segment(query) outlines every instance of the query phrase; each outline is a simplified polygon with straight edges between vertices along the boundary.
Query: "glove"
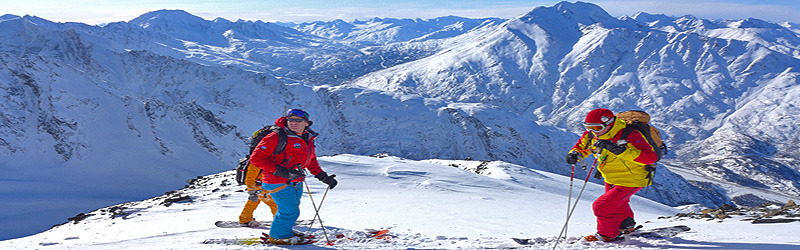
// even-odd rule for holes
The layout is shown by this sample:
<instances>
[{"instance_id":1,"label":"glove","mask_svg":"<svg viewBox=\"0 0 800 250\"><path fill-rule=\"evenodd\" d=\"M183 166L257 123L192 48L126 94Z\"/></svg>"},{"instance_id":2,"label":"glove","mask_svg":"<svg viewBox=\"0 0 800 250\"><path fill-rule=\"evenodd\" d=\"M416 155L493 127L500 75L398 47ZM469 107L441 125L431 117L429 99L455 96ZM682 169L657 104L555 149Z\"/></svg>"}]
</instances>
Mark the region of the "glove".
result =
<instances>
[{"instance_id":1,"label":"glove","mask_svg":"<svg viewBox=\"0 0 800 250\"><path fill-rule=\"evenodd\" d=\"M250 190L252 191L248 191L249 196L248 199L249 200L254 202L258 202L258 195L260 192L260 190Z\"/></svg>"},{"instance_id":2,"label":"glove","mask_svg":"<svg viewBox=\"0 0 800 250\"><path fill-rule=\"evenodd\" d=\"M577 162L580 158L580 153L576 151L573 151L566 155L566 162L569 164L576 164Z\"/></svg>"},{"instance_id":3,"label":"glove","mask_svg":"<svg viewBox=\"0 0 800 250\"><path fill-rule=\"evenodd\" d=\"M329 188L331 189L335 188L338 183L339 182L335 179L336 175L335 174L333 175L328 176L326 172L322 171L324 172L318 173L320 174L315 175L315 178L328 185Z\"/></svg>"},{"instance_id":4,"label":"glove","mask_svg":"<svg viewBox=\"0 0 800 250\"><path fill-rule=\"evenodd\" d=\"M249 195L248 200L254 201L254 202L258 201L258 195L262 189L261 186L255 185L249 185L248 184L247 189Z\"/></svg>"},{"instance_id":5,"label":"glove","mask_svg":"<svg viewBox=\"0 0 800 250\"><path fill-rule=\"evenodd\" d=\"M616 155L620 155L621 154L627 149L625 145L626 144L620 145L608 140L599 140L595 143L595 147L599 150L605 149L612 153Z\"/></svg>"},{"instance_id":6,"label":"glove","mask_svg":"<svg viewBox=\"0 0 800 250\"><path fill-rule=\"evenodd\" d=\"M290 181L299 178L303 177L306 175L302 172L294 168L290 169L285 167L279 166L278 165L276 170L273 174L277 176L285 178Z\"/></svg>"}]
</instances>

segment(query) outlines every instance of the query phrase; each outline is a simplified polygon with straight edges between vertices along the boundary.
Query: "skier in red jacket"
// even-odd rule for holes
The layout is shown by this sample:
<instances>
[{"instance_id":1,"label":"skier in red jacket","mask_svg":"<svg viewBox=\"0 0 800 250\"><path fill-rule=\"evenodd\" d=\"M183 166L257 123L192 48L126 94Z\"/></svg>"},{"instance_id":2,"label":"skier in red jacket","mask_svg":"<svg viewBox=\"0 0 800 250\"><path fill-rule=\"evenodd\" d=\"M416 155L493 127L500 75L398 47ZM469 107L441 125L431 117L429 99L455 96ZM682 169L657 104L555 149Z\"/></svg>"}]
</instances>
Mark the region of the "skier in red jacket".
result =
<instances>
[{"instance_id":1,"label":"skier in red jacket","mask_svg":"<svg viewBox=\"0 0 800 250\"><path fill-rule=\"evenodd\" d=\"M298 219L300 211L299 206L303 191L302 187L307 170L319 180L328 185L332 190L338 183L334 175L329 175L320 168L315 152L314 141L318 134L308 127L312 125L308 113L299 109L290 109L285 116L277 119L275 124L285 130L287 134L287 143L284 151L279 154L272 154L278 143L277 133L272 133L264 137L256 147L250 158L250 162L257 167L263 169L262 186L265 191L270 193L278 208L270 228L269 241L274 244L290 245L303 243L303 238L295 235L292 228Z\"/></svg>"}]
</instances>

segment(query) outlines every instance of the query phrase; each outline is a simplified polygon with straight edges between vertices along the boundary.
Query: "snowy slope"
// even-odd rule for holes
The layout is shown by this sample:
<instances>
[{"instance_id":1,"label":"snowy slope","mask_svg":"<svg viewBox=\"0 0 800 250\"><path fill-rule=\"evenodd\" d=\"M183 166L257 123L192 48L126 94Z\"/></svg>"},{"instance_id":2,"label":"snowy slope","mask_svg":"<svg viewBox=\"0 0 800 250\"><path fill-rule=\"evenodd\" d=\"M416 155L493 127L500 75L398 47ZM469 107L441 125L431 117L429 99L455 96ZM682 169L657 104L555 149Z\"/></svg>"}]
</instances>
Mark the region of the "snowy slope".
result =
<instances>
[{"instance_id":1,"label":"snowy slope","mask_svg":"<svg viewBox=\"0 0 800 250\"><path fill-rule=\"evenodd\" d=\"M393 19L374 19L372 24L388 24L371 36L365 22L358 39L372 37L389 43L371 45L312 35L277 24L254 21L204 20L183 11L155 11L128 22L113 23L103 27L74 23L54 23L34 16L0 16L0 170L9 174L0 179L0 227L15 226L15 231L0 230L0 240L39 232L77 213L120 202L143 199L181 186L186 179L230 169L240 156L248 134L273 120L285 108L297 107L311 111L315 129L323 133L318 142L321 154L349 153L363 155L386 153L412 159L452 159L499 160L562 175L569 173L562 154L576 141L581 119L588 110L601 106L619 110L637 108L651 112L673 150L666 162L670 171L657 171L656 186L640 194L671 206L698 203L711 207L734 201L757 205L764 199L782 201L798 195L798 153L796 136L798 68L796 24L774 25L753 20L714 22L688 17L674 18L655 15L613 18L595 4L562 2L552 7L541 7L499 25L454 17L393 23ZM400 30L416 34L410 41L393 40ZM758 199L750 198L749 193L766 194ZM353 85L342 83L357 78Z\"/></svg>"},{"instance_id":2,"label":"snowy slope","mask_svg":"<svg viewBox=\"0 0 800 250\"><path fill-rule=\"evenodd\" d=\"M392 240L355 241L340 239L328 248L345 249L469 249L515 247L509 237L540 237L553 240L564 224L569 181L567 177L528 169L522 166L501 162L430 160L416 161L393 157L378 158L352 155L320 157L321 164L328 172L337 174L341 184L327 193L320 214L331 237L339 232L353 238L365 229L390 229ZM217 228L213 224L216 220L235 220L247 195L242 186L230 185L233 180L233 171L228 171L195 180L188 188L143 201L120 204L91 212L84 219L58 226L41 234L0 242L0 248L27 249L232 249L253 247L200 244L207 239L256 237L267 228ZM694 229L671 239L633 239L618 243L563 243L559 249L621 249L698 248L711 247L729 249L788 249L800 247L792 233L800 228L800 223L778 224L752 224L733 217L722 222L690 219L658 219L663 216L670 217L681 211L635 196L632 201L637 221L648 227L686 224ZM591 201L603 192L601 186L589 183L569 225L568 235L572 238L594 232L594 218L591 212ZM308 182L315 201L319 205L325 186L312 178ZM307 193L301 205L301 219L310 220L315 215ZM186 197L191 200L165 204L166 198ZM255 217L266 220L267 208L258 208ZM319 239L325 238L317 223L311 232ZM481 175L461 169L473 169L479 166L486 171ZM552 242L530 248L551 249ZM290 249L315 249L321 246L294 247ZM576 185L573 201L579 192ZM308 227L295 227L304 232Z\"/></svg>"}]
</instances>

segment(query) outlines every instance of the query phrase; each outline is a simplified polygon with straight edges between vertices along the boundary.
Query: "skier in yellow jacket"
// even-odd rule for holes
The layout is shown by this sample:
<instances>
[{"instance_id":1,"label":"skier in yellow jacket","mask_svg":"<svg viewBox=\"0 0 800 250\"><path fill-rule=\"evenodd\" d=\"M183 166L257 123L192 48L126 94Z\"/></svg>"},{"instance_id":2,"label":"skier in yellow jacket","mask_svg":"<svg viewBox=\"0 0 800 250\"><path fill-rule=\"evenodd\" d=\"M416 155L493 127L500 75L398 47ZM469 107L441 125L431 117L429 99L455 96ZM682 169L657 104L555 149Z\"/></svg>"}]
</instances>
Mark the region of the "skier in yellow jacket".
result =
<instances>
[{"instance_id":1,"label":"skier in yellow jacket","mask_svg":"<svg viewBox=\"0 0 800 250\"><path fill-rule=\"evenodd\" d=\"M256 227L260 225L253 216L255 210L259 205L262 202L269 206L273 217L277 211L277 206L270 195L266 192L264 192L260 182L262 175L262 169L256 167L250 163L250 164L247 168L245 183L247 190L250 195L239 217L239 222L242 227Z\"/></svg>"},{"instance_id":2,"label":"skier in yellow jacket","mask_svg":"<svg viewBox=\"0 0 800 250\"><path fill-rule=\"evenodd\" d=\"M646 166L657 161L658 157L653 148L641 133L633 131L626 138L622 138L622 130L628 125L625 121L616 118L612 111L603 108L593 110L587 114L584 124L586 131L566 156L567 164L575 164L578 160L586 157L590 154L594 153L598 160L599 164L596 169L604 176L606 192L593 203L593 210L597 220L597 234L584 237L588 241L615 241L621 233L626 233L631 231L635 225L632 211L629 204L630 197L644 187L650 185Z\"/></svg>"}]
</instances>

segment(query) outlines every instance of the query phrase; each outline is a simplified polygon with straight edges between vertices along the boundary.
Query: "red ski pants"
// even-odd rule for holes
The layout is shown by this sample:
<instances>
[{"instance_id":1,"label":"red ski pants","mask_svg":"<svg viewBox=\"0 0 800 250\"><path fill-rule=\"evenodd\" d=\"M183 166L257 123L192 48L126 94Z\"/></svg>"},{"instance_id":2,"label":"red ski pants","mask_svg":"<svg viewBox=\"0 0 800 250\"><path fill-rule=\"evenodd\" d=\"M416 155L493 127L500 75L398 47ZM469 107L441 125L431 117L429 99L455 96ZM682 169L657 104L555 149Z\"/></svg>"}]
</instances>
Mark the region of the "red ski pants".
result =
<instances>
[{"instance_id":1,"label":"red ski pants","mask_svg":"<svg viewBox=\"0 0 800 250\"><path fill-rule=\"evenodd\" d=\"M619 235L619 227L622 221L628 217L633 218L634 214L629 205L630 197L638 191L642 189L642 187L630 187L616 186L611 184L605 183L605 193L598 198L593 204L593 212L597 219L597 232L604 236L613 238Z\"/></svg>"}]
</instances>

